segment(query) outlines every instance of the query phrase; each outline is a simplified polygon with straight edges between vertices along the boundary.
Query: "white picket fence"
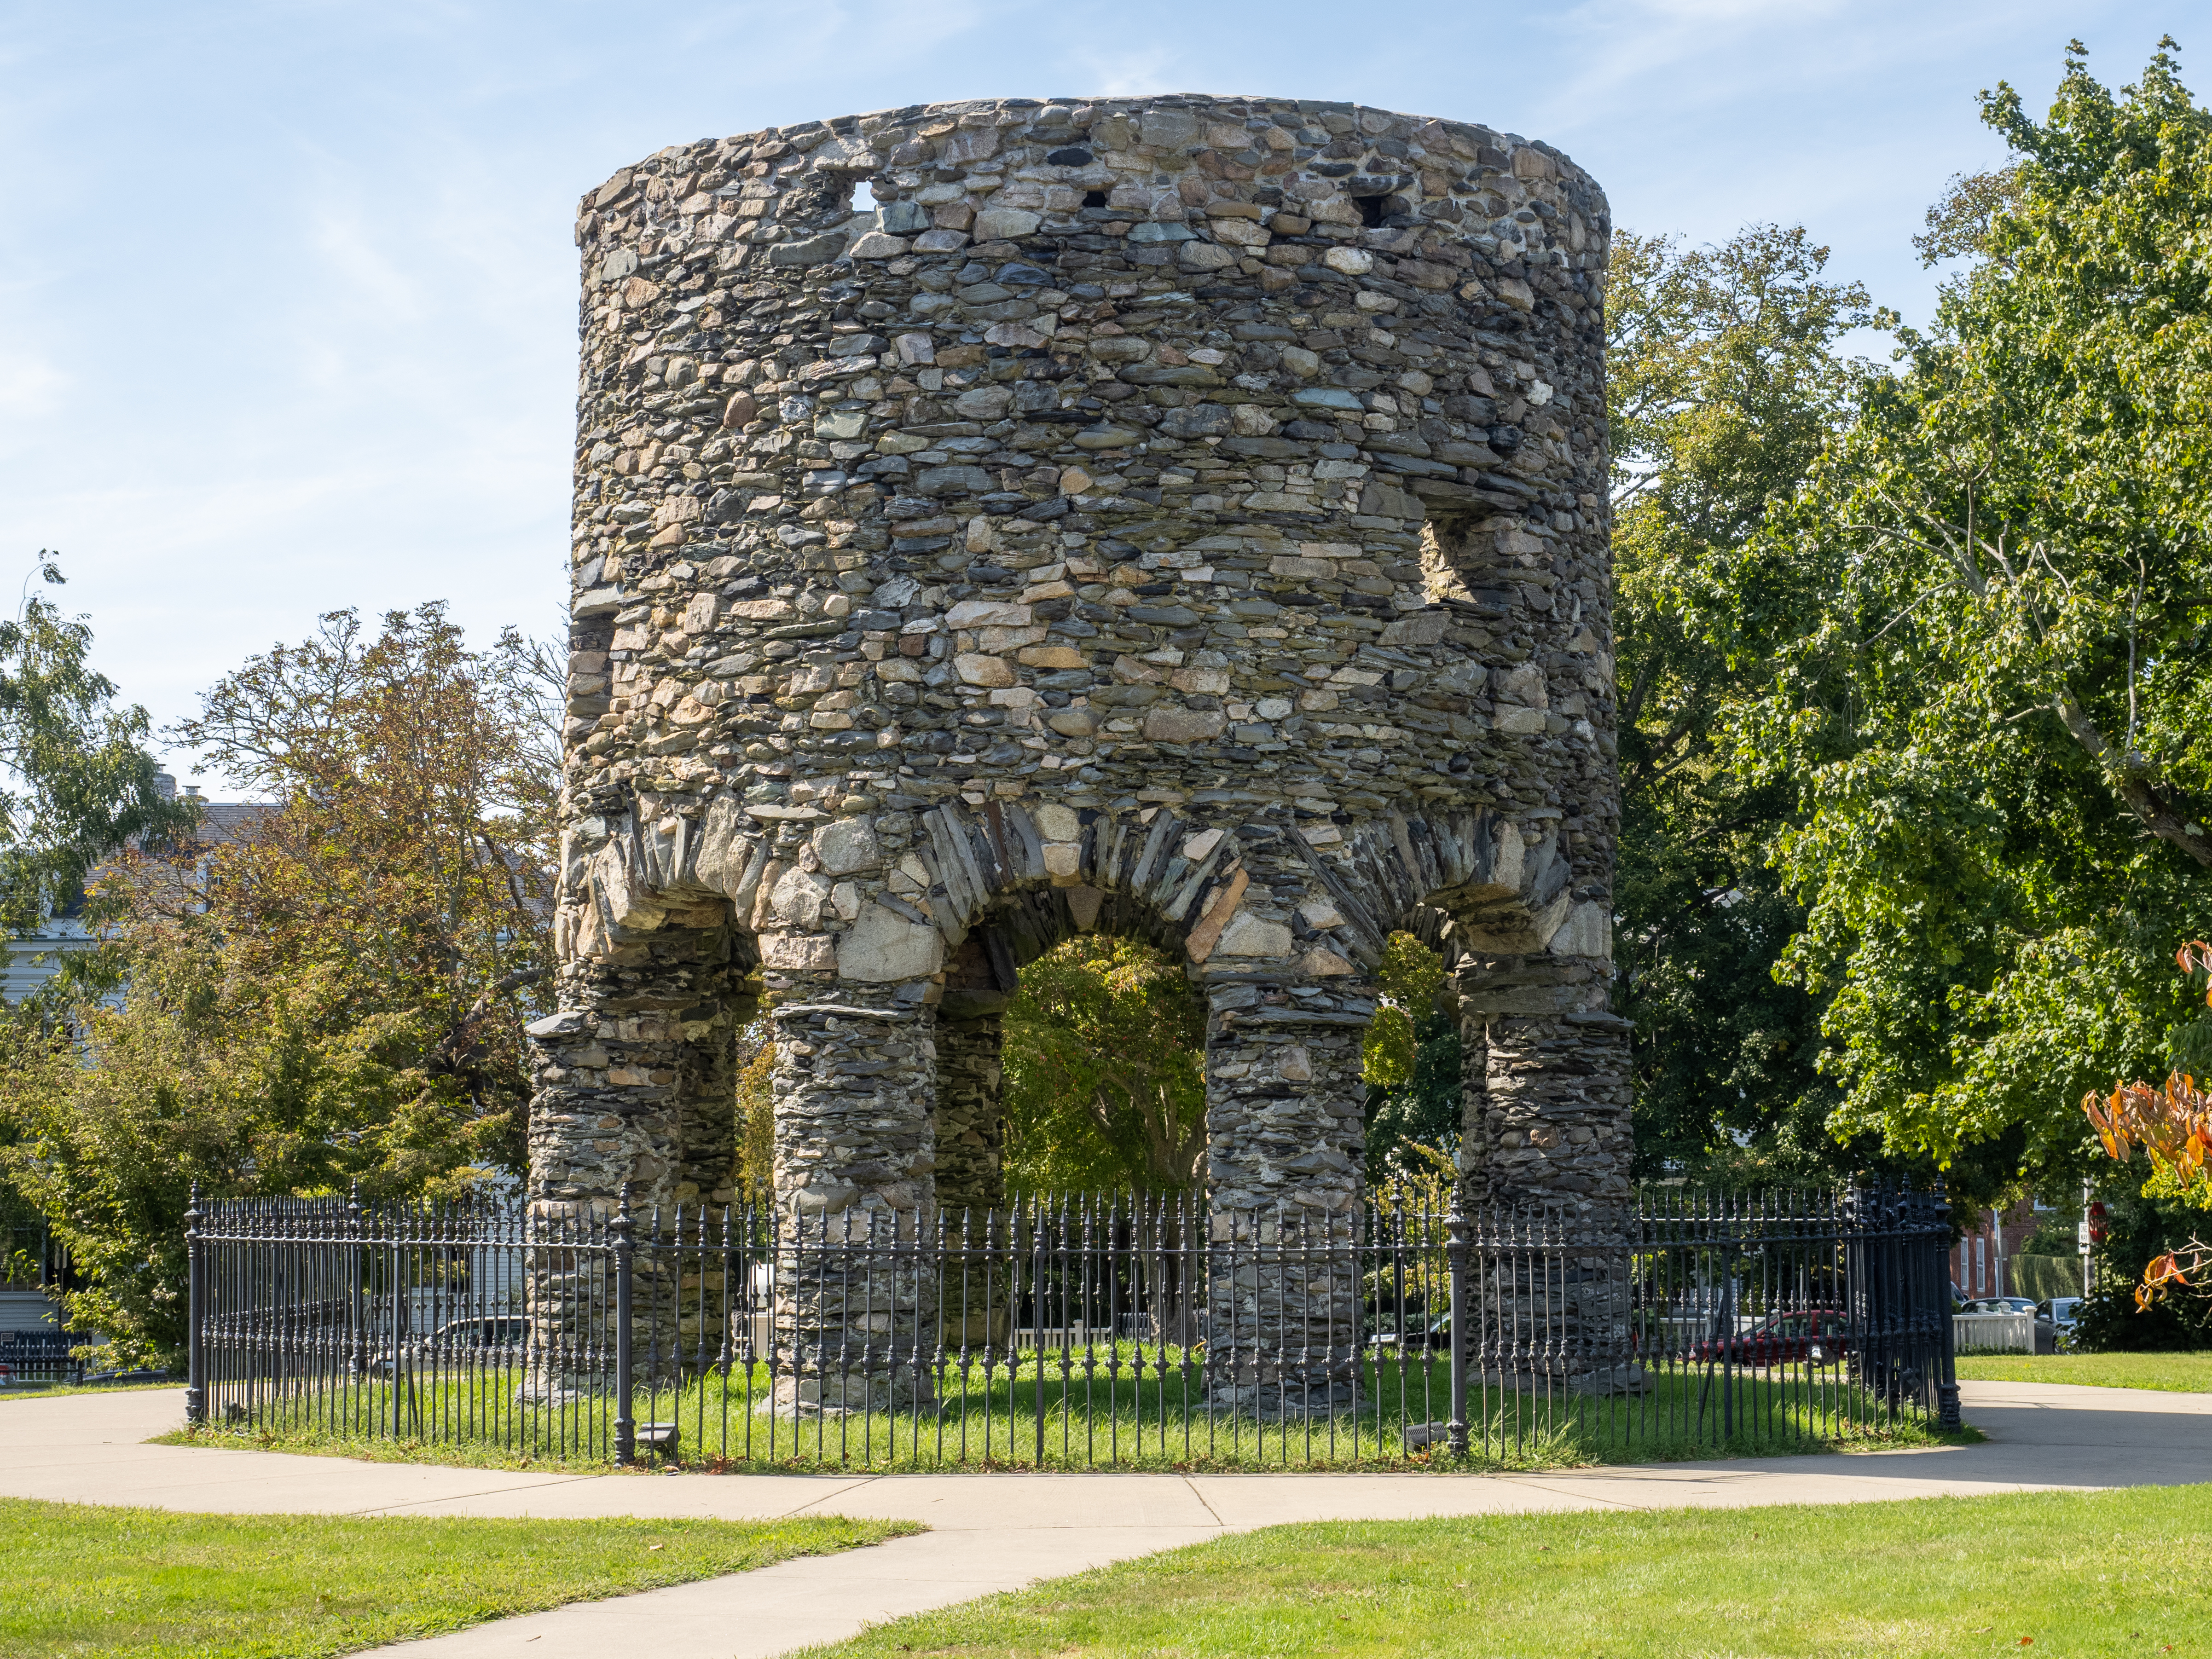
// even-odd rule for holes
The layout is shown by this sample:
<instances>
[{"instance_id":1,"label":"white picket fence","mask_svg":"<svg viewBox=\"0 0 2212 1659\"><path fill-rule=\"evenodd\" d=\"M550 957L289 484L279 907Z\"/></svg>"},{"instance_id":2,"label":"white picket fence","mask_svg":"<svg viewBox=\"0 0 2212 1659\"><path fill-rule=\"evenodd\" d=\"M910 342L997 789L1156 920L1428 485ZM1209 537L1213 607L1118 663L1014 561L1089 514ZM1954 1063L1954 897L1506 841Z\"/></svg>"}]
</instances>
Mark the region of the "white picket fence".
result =
<instances>
[{"instance_id":1,"label":"white picket fence","mask_svg":"<svg viewBox=\"0 0 2212 1659\"><path fill-rule=\"evenodd\" d=\"M2033 1353L2035 1346L2034 1315L2027 1312L1964 1314L1954 1316L1955 1351L1960 1352L2015 1351Z\"/></svg>"}]
</instances>

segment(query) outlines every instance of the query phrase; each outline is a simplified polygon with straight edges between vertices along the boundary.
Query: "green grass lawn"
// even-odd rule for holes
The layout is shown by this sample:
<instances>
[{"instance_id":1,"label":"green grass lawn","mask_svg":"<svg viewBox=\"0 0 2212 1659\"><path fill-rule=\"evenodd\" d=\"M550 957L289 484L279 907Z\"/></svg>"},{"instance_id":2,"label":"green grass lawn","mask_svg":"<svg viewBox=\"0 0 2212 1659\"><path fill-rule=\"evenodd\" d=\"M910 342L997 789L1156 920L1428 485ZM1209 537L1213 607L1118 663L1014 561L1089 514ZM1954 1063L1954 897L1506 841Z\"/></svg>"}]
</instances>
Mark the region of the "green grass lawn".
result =
<instances>
[{"instance_id":1,"label":"green grass lawn","mask_svg":"<svg viewBox=\"0 0 2212 1659\"><path fill-rule=\"evenodd\" d=\"M1066 1372L1028 1362L1012 1376L942 1373L931 1408L799 1422L755 1409L771 1395L766 1370L708 1376L638 1399L637 1420L678 1425L682 1466L724 1473L833 1468L1226 1469L1261 1468L1517 1469L1949 1443L1909 1415L1895 1413L1837 1367L1768 1372L1688 1365L1658 1376L1643 1395L1601 1399L1477 1388L1468 1401L1474 1456L1455 1462L1441 1449L1407 1452L1406 1430L1449 1416L1445 1362L1440 1358L1361 1366L1358 1409L1301 1411L1295 1401L1256 1415L1209 1407L1202 1369L1152 1370L1138 1382L1128 1354ZM612 1409L606 1394L533 1404L518 1389L518 1374L495 1371L431 1381L320 1378L297 1384L242 1384L211 1391L212 1425L163 1437L166 1442L510 1468L607 1467Z\"/></svg>"},{"instance_id":2,"label":"green grass lawn","mask_svg":"<svg viewBox=\"0 0 2212 1659\"><path fill-rule=\"evenodd\" d=\"M1955 1365L1961 1380L2045 1382L2181 1392L2212 1392L2212 1352L2154 1353L2072 1353L2037 1356L1959 1356Z\"/></svg>"},{"instance_id":3,"label":"green grass lawn","mask_svg":"<svg viewBox=\"0 0 2212 1659\"><path fill-rule=\"evenodd\" d=\"M2212 1488L2200 1486L1862 1504L1291 1526L1229 1538L877 1627L848 1643L811 1651L842 1659L910 1655L1224 1659L1294 1655L1504 1656L1809 1656L1883 1659L2023 1652L2068 1656L2206 1654L2212 1641Z\"/></svg>"},{"instance_id":4,"label":"green grass lawn","mask_svg":"<svg viewBox=\"0 0 2212 1659\"><path fill-rule=\"evenodd\" d=\"M797 1555L828 1553L921 1529L912 1525L828 1518L768 1522L500 1520L197 1515L0 1498L0 1652L11 1659L311 1659L459 1629L487 1620L744 1571Z\"/></svg>"}]
</instances>

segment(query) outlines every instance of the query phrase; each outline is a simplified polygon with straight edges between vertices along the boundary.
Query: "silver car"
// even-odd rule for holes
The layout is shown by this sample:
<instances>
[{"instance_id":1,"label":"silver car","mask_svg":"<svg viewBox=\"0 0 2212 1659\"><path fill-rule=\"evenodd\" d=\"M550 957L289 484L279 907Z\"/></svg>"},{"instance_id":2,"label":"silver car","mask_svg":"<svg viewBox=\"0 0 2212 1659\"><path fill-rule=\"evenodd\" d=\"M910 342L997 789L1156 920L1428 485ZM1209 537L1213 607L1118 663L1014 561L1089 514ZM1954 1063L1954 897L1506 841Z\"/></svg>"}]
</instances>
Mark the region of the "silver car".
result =
<instances>
[{"instance_id":1,"label":"silver car","mask_svg":"<svg viewBox=\"0 0 2212 1659\"><path fill-rule=\"evenodd\" d=\"M2078 1297L2052 1297L2034 1305L2039 1328L2048 1328L2051 1333L2054 1347L2062 1349L2071 1346L2077 1332L2080 1311L2084 1298Z\"/></svg>"}]
</instances>

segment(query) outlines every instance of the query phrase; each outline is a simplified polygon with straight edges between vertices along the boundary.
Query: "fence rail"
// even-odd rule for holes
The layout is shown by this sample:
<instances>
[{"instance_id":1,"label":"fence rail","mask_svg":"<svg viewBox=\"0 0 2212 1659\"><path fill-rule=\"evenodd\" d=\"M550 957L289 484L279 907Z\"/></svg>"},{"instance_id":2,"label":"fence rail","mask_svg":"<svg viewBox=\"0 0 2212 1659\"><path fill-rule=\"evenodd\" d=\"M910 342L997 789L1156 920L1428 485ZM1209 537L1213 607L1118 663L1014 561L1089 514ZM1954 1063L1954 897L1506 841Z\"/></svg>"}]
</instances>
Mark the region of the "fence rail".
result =
<instances>
[{"instance_id":1,"label":"fence rail","mask_svg":"<svg viewBox=\"0 0 2212 1659\"><path fill-rule=\"evenodd\" d=\"M195 1201L191 1218L190 1416L278 1437L442 1443L545 1459L662 1460L708 1468L1331 1466L1785 1449L1957 1420L1945 1259L1951 1236L1941 1194L1868 1190L1691 1200L1657 1193L1612 1218L1553 1210L1213 1212L1187 1199L1032 1200L988 1214L788 1216L766 1206L652 1212L576 1205L374 1208L340 1200Z\"/></svg>"}]
</instances>

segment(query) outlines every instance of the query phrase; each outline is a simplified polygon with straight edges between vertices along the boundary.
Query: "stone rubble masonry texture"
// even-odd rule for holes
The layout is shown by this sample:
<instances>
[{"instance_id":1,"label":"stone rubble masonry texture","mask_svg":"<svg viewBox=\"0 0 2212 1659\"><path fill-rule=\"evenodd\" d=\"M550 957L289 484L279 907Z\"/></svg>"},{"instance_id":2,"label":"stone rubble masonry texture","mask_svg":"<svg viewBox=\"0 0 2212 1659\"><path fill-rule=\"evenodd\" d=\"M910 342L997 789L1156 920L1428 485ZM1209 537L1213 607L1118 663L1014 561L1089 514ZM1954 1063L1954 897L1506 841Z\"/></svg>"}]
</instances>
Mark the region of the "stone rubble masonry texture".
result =
<instances>
[{"instance_id":1,"label":"stone rubble masonry texture","mask_svg":"<svg viewBox=\"0 0 2212 1659\"><path fill-rule=\"evenodd\" d=\"M1219 1231L1279 1204L1311 1216L1356 1206L1363 1158L1359 1045L1386 935L1410 927L1453 963L1467 1037L1465 1176L1473 1194L1615 1207L1629 1192L1626 1024L1607 1011L1617 803L1602 353L1608 210L1595 184L1553 149L1482 127L1316 101L1183 96L922 106L672 148L615 175L581 204L582 321L559 950L562 1011L538 1024L532 1191L542 1202L726 1200L734 1178L730 1052L761 986L775 996L777 1195L785 1213L904 1231L1000 1195L997 1015L1023 964L1079 932L1134 933L1181 953L1208 1000L1208 1190Z\"/></svg>"}]
</instances>

